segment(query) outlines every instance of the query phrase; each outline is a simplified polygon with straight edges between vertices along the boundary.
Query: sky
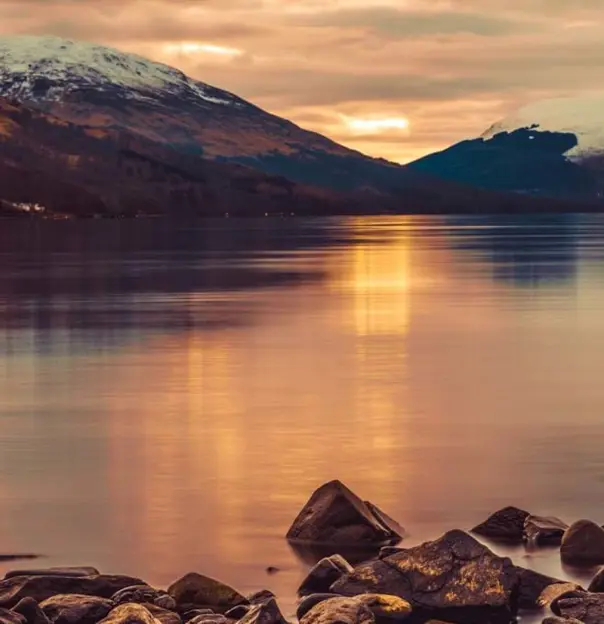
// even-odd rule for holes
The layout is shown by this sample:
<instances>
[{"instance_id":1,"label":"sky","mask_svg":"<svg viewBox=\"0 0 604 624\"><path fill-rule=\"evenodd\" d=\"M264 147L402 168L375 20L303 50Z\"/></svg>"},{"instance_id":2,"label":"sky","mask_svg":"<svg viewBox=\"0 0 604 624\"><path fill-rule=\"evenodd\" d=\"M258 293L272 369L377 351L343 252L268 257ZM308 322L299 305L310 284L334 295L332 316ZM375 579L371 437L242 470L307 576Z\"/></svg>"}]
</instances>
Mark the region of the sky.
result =
<instances>
[{"instance_id":1,"label":"sky","mask_svg":"<svg viewBox=\"0 0 604 624\"><path fill-rule=\"evenodd\" d=\"M0 0L0 32L7 34L49 34L106 44L176 66L198 79L233 92L274 113L366 153L404 163L479 133L519 106L541 99L598 90L604 79L604 0Z\"/></svg>"}]
</instances>

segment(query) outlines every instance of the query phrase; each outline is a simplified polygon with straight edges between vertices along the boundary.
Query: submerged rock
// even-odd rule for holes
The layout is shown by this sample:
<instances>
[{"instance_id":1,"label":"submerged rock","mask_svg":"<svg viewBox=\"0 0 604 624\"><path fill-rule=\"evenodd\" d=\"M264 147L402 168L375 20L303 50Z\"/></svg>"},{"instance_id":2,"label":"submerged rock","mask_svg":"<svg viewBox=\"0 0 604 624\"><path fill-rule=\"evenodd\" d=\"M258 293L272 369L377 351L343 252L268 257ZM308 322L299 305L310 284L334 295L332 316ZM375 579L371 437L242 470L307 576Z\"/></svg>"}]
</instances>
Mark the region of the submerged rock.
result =
<instances>
[{"instance_id":1,"label":"submerged rock","mask_svg":"<svg viewBox=\"0 0 604 624\"><path fill-rule=\"evenodd\" d=\"M385 544L399 542L403 535L403 529L387 515L382 512L374 505L363 501L339 481L332 481L316 490L292 524L287 534L287 540L322 544L347 545Z\"/></svg>"},{"instance_id":2,"label":"submerged rock","mask_svg":"<svg viewBox=\"0 0 604 624\"><path fill-rule=\"evenodd\" d=\"M111 598L117 605L130 602L139 604L148 603L153 604L164 609L171 610L176 609L176 600L165 591L156 589L146 585L135 585L123 589L115 593Z\"/></svg>"},{"instance_id":3,"label":"submerged rock","mask_svg":"<svg viewBox=\"0 0 604 624\"><path fill-rule=\"evenodd\" d=\"M570 526L563 536L561 547L561 556L563 561L570 564L581 565L595 565L604 563L604 529L590 520L579 520Z\"/></svg>"},{"instance_id":4,"label":"submerged rock","mask_svg":"<svg viewBox=\"0 0 604 624\"><path fill-rule=\"evenodd\" d=\"M262 604L254 605L248 612L239 622L239 624L287 624L286 620L281 612L275 599L274 598L267 601Z\"/></svg>"},{"instance_id":5,"label":"submerged rock","mask_svg":"<svg viewBox=\"0 0 604 624\"><path fill-rule=\"evenodd\" d=\"M526 518L524 529L524 538L529 544L550 545L559 545L565 532L568 528L568 524L556 517L545 517L532 515Z\"/></svg>"},{"instance_id":6,"label":"submerged rock","mask_svg":"<svg viewBox=\"0 0 604 624\"><path fill-rule=\"evenodd\" d=\"M331 588L332 592L348 596L353 596L364 593L373 593L393 595L408 601L414 609L430 613L436 611L444 618L449 612L458 615L462 614L468 620L475 616L496 615L505 618L514 610L514 592L518 583L518 571L508 558L499 557L468 534L454 529L439 539L401 552L381 560L374 560L358 566L354 571L335 582Z\"/></svg>"},{"instance_id":7,"label":"submerged rock","mask_svg":"<svg viewBox=\"0 0 604 624\"><path fill-rule=\"evenodd\" d=\"M189 573L171 585L168 589L168 594L174 598L179 608L188 607L209 607L225 611L238 605L248 603L247 599L231 587L221 582L197 573Z\"/></svg>"},{"instance_id":8,"label":"submerged rock","mask_svg":"<svg viewBox=\"0 0 604 624\"><path fill-rule=\"evenodd\" d=\"M482 536L494 539L506 540L519 542L523 539L525 520L531 515L526 511L512 506L508 506L494 513L483 522L473 528L472 532Z\"/></svg>"},{"instance_id":9,"label":"submerged rock","mask_svg":"<svg viewBox=\"0 0 604 624\"><path fill-rule=\"evenodd\" d=\"M53 576L76 577L83 577L100 575L100 573L95 567L69 566L65 566L61 567L56 567L33 569L29 569L13 570L6 573L4 578L9 579L18 576Z\"/></svg>"},{"instance_id":10,"label":"submerged rock","mask_svg":"<svg viewBox=\"0 0 604 624\"><path fill-rule=\"evenodd\" d=\"M125 603L114 608L105 619L100 621L104 624L158 624L158 622L153 616L150 611L141 605L134 603Z\"/></svg>"},{"instance_id":11,"label":"submerged rock","mask_svg":"<svg viewBox=\"0 0 604 624\"><path fill-rule=\"evenodd\" d=\"M354 598L333 598L319 603L306 614L299 623L301 624L375 624L375 618L371 610L364 604Z\"/></svg>"},{"instance_id":12,"label":"submerged rock","mask_svg":"<svg viewBox=\"0 0 604 624\"><path fill-rule=\"evenodd\" d=\"M568 620L574 618L586 624L602 624L604 621L604 594L584 592L575 596L561 598L557 604L558 611L560 616Z\"/></svg>"},{"instance_id":13,"label":"submerged rock","mask_svg":"<svg viewBox=\"0 0 604 624\"><path fill-rule=\"evenodd\" d=\"M108 615L115 605L111 600L94 596L81 595L75 594L67 595L56 595L42 602L39 606L53 624L96 624Z\"/></svg>"},{"instance_id":14,"label":"submerged rock","mask_svg":"<svg viewBox=\"0 0 604 624\"><path fill-rule=\"evenodd\" d=\"M27 622L27 624L49 624L50 621L35 599L31 598L24 598L13 607L12 611L23 615Z\"/></svg>"},{"instance_id":15,"label":"submerged rock","mask_svg":"<svg viewBox=\"0 0 604 624\"><path fill-rule=\"evenodd\" d=\"M118 591L128 586L145 584L142 580L132 577L112 575L99 575L83 577L46 575L38 575L34 576L20 576L0 581L0 606L10 608L19 602L22 598L29 597L41 602L53 596L64 594L75 594L110 598Z\"/></svg>"},{"instance_id":16,"label":"submerged rock","mask_svg":"<svg viewBox=\"0 0 604 624\"><path fill-rule=\"evenodd\" d=\"M353 568L344 558L339 555L333 555L333 556L325 558L318 562L309 572L298 589L298 595L303 596L315 593L327 592L333 583L343 576L352 572Z\"/></svg>"}]
</instances>

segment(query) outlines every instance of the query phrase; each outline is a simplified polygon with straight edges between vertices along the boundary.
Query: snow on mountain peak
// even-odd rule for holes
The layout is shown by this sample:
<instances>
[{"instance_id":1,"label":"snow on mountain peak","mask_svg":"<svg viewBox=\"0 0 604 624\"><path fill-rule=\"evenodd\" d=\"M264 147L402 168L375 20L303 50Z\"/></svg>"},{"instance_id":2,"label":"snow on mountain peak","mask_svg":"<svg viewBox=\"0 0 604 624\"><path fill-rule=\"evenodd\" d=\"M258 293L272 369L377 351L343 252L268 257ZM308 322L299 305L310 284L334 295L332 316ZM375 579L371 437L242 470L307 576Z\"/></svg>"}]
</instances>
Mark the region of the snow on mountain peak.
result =
<instances>
[{"instance_id":1,"label":"snow on mountain peak","mask_svg":"<svg viewBox=\"0 0 604 624\"><path fill-rule=\"evenodd\" d=\"M575 134L578 142L577 146L568 151L565 155L573 160L579 160L588 156L604 154L604 93L594 93L578 97L573 97L543 100L528 105L518 110L513 114L490 127L481 137L486 140L491 138L500 133L508 133L521 129L533 129L537 132L544 131Z\"/></svg>"},{"instance_id":2,"label":"snow on mountain peak","mask_svg":"<svg viewBox=\"0 0 604 624\"><path fill-rule=\"evenodd\" d=\"M105 88L122 87L127 97L140 97L147 93L166 92L173 95L191 95L212 104L231 105L240 105L244 103L233 95L189 78L181 71L163 64L154 62L139 56L118 51L109 47L48 36L0 36L0 95L17 98L21 100L42 98L46 100L59 99L64 93L88 87L101 90Z\"/></svg>"}]
</instances>

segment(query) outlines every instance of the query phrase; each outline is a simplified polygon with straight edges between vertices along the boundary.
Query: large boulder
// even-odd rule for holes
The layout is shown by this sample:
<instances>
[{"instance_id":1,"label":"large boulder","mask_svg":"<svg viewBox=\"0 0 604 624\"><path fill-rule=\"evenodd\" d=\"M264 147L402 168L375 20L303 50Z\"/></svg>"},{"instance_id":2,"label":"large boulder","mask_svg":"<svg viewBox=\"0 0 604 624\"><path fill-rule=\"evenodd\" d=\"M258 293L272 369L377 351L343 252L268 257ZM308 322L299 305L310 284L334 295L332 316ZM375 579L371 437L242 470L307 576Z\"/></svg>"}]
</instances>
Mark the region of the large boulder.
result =
<instances>
[{"instance_id":1,"label":"large boulder","mask_svg":"<svg viewBox=\"0 0 604 624\"><path fill-rule=\"evenodd\" d=\"M62 567L56 567L32 569L13 570L6 573L4 578L7 579L19 576L61 576L80 577L95 576L101 574L95 567L71 566L64 566Z\"/></svg>"},{"instance_id":2,"label":"large boulder","mask_svg":"<svg viewBox=\"0 0 604 624\"><path fill-rule=\"evenodd\" d=\"M548 517L531 515L525 520L524 531L524 538L527 543L534 545L559 545L565 532L568 528L568 524L556 517Z\"/></svg>"},{"instance_id":3,"label":"large boulder","mask_svg":"<svg viewBox=\"0 0 604 624\"><path fill-rule=\"evenodd\" d=\"M26 624L26 619L20 614L6 609L0 608L0 624Z\"/></svg>"},{"instance_id":4,"label":"large boulder","mask_svg":"<svg viewBox=\"0 0 604 624\"><path fill-rule=\"evenodd\" d=\"M240 604L247 604L247 599L233 588L221 582L197 573L189 573L168 587L168 594L174 598L180 610L186 611L196 607L207 607L224 612Z\"/></svg>"},{"instance_id":5,"label":"large boulder","mask_svg":"<svg viewBox=\"0 0 604 624\"><path fill-rule=\"evenodd\" d=\"M115 593L111 598L116 605L127 603L136 603L141 604L146 603L150 603L167 610L176 610L176 600L165 591L156 589L146 585L137 585L125 588Z\"/></svg>"},{"instance_id":6,"label":"large boulder","mask_svg":"<svg viewBox=\"0 0 604 624\"><path fill-rule=\"evenodd\" d=\"M557 604L560 616L568 620L574 618L586 624L602 624L604 621L604 594L583 592L574 596L565 597L559 600Z\"/></svg>"},{"instance_id":7,"label":"large boulder","mask_svg":"<svg viewBox=\"0 0 604 624\"><path fill-rule=\"evenodd\" d=\"M371 610L362 602L353 598L333 598L319 603L304 616L299 624L375 624L375 618Z\"/></svg>"},{"instance_id":8,"label":"large boulder","mask_svg":"<svg viewBox=\"0 0 604 624\"><path fill-rule=\"evenodd\" d=\"M33 598L39 602L60 594L75 594L110 598L118 591L126 587L145 584L142 580L134 577L109 575L98 575L83 577L47 575L39 575L35 576L20 576L0 581L0 606L10 608L19 602L22 598L29 597Z\"/></svg>"},{"instance_id":9,"label":"large boulder","mask_svg":"<svg viewBox=\"0 0 604 624\"><path fill-rule=\"evenodd\" d=\"M261 604L254 605L243 618L239 620L239 624L287 624L287 622L280 610L276 600L273 598Z\"/></svg>"},{"instance_id":10,"label":"large boulder","mask_svg":"<svg viewBox=\"0 0 604 624\"><path fill-rule=\"evenodd\" d=\"M19 601L12 609L13 612L21 614L26 620L28 624L50 624L50 621L35 599L27 597Z\"/></svg>"},{"instance_id":11,"label":"large boulder","mask_svg":"<svg viewBox=\"0 0 604 624\"><path fill-rule=\"evenodd\" d=\"M527 610L539 610L548 607L555 598L568 591L581 589L578 585L541 574L535 571L516 566L516 570L518 574L518 582L517 599L519 608Z\"/></svg>"},{"instance_id":12,"label":"large boulder","mask_svg":"<svg viewBox=\"0 0 604 624\"><path fill-rule=\"evenodd\" d=\"M310 594L327 592L333 583L343 576L352 572L353 568L340 554L325 558L318 562L310 571L299 587L298 592L298 596L305 596Z\"/></svg>"},{"instance_id":13,"label":"large boulder","mask_svg":"<svg viewBox=\"0 0 604 624\"><path fill-rule=\"evenodd\" d=\"M515 593L519 579L518 571L509 559L497 556L486 547L465 532L455 530L447 533L441 538L381 559L372 560L355 568L354 572L343 577L332 585L331 592L347 596L354 596L364 593L373 593L393 595L408 601L415 610L446 619L451 615L455 618L462 617L470 622L475 617L480 620L493 616L505 618L515 610Z\"/></svg>"},{"instance_id":14,"label":"large boulder","mask_svg":"<svg viewBox=\"0 0 604 624\"><path fill-rule=\"evenodd\" d=\"M71 594L56 595L40 603L40 607L45 614L53 624L96 624L101 620L105 618L113 608L114 604L111 600L94 596Z\"/></svg>"},{"instance_id":15,"label":"large boulder","mask_svg":"<svg viewBox=\"0 0 604 624\"><path fill-rule=\"evenodd\" d=\"M472 532L485 537L493 539L506 540L517 542L521 542L523 538L525 520L531 515L528 512L513 506L508 506L492 514L483 522L473 528Z\"/></svg>"},{"instance_id":16,"label":"large boulder","mask_svg":"<svg viewBox=\"0 0 604 624\"><path fill-rule=\"evenodd\" d=\"M393 520L374 505L363 501L339 481L332 481L316 490L292 524L286 536L289 541L305 542L343 546L378 545L399 542L403 535L403 529Z\"/></svg>"},{"instance_id":17,"label":"large boulder","mask_svg":"<svg viewBox=\"0 0 604 624\"><path fill-rule=\"evenodd\" d=\"M579 520L570 526L563 536L561 547L561 556L563 561L568 564L592 566L604 563L604 529L592 521L586 520Z\"/></svg>"},{"instance_id":18,"label":"large boulder","mask_svg":"<svg viewBox=\"0 0 604 624\"><path fill-rule=\"evenodd\" d=\"M148 609L141 605L134 603L125 603L114 608L105 619L101 620L102 624L159 624L158 620L155 619Z\"/></svg>"}]
</instances>

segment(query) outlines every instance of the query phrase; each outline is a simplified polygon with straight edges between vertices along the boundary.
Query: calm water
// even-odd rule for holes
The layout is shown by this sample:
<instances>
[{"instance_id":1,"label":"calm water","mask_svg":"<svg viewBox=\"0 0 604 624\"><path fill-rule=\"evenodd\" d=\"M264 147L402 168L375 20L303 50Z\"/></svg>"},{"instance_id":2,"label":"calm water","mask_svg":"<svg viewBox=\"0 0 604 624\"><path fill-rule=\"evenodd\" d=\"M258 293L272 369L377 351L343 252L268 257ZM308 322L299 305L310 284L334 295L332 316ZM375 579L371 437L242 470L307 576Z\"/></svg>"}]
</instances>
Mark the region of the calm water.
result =
<instances>
[{"instance_id":1,"label":"calm water","mask_svg":"<svg viewBox=\"0 0 604 624\"><path fill-rule=\"evenodd\" d=\"M225 221L171 225L162 221L54 223L2 223L0 239L0 550L44 552L47 564L94 564L106 571L132 573L162 586L191 569L217 576L244 591L271 588L289 609L306 564L282 540L289 524L312 490L328 479L339 478L397 518L409 530L409 544L437 536L451 527L468 528L502 505L514 504L571 521L584 516L604 523L604 217L559 216L548 218L423 218ZM513 553L518 563L555 574L576 574L561 569L556 551L523 552ZM272 577L264 572L268 565L282 569Z\"/></svg>"}]
</instances>

